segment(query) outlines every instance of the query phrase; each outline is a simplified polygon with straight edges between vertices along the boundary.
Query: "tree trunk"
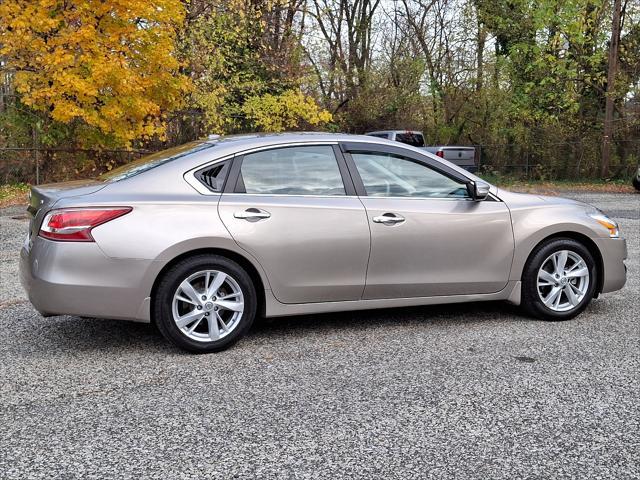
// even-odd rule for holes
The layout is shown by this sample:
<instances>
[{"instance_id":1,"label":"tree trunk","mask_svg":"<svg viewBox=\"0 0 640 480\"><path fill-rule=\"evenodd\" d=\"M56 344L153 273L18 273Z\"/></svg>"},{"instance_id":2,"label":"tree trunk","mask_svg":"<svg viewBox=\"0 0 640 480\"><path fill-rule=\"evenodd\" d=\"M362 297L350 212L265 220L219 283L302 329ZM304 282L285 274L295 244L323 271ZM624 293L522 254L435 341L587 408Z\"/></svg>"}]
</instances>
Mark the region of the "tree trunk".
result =
<instances>
[{"instance_id":1,"label":"tree trunk","mask_svg":"<svg viewBox=\"0 0 640 480\"><path fill-rule=\"evenodd\" d=\"M606 178L609 173L609 168L611 148L611 143L613 131L613 119L615 95L615 80L617 65L620 35L621 4L621 0L614 0L614 8L612 26L612 30L609 51L605 115L603 133L602 159L601 170L601 177Z\"/></svg>"},{"instance_id":2,"label":"tree trunk","mask_svg":"<svg viewBox=\"0 0 640 480\"><path fill-rule=\"evenodd\" d=\"M483 87L484 59L484 50L487 36L487 32L482 23L478 19L477 45L477 49L476 66L477 70L476 77L476 90L477 92L481 91Z\"/></svg>"}]
</instances>

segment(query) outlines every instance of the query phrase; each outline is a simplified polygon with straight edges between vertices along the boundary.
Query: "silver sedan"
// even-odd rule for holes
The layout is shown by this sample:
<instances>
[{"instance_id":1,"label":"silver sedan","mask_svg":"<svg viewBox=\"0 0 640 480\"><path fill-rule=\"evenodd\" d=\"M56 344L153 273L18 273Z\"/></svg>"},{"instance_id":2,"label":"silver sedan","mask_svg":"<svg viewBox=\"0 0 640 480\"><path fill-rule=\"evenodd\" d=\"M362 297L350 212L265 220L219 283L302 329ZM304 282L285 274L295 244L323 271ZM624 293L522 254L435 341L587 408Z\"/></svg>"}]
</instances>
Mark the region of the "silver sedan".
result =
<instances>
[{"instance_id":1,"label":"silver sedan","mask_svg":"<svg viewBox=\"0 0 640 480\"><path fill-rule=\"evenodd\" d=\"M65 314L153 322L168 340L189 351L210 352L228 347L246 334L257 314L269 317L325 312L476 301L502 300L521 305L528 314L547 320L567 320L579 314L597 295L622 288L626 279L626 245L615 222L591 206L564 199L512 193L492 186L466 171L423 150L367 136L320 134L216 136L151 155L92 181L32 187L30 202L30 229L21 252L21 280L34 306L45 316Z\"/></svg>"}]
</instances>

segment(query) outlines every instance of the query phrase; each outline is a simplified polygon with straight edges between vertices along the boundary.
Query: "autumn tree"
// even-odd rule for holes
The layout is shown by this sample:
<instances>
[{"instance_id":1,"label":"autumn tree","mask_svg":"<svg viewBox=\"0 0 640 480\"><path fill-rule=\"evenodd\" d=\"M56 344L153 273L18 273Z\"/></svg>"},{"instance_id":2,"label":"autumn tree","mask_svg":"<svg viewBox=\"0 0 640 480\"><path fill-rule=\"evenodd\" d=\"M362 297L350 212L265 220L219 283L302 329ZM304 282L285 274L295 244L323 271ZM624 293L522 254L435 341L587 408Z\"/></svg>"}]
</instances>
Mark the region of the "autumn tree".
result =
<instances>
[{"instance_id":1,"label":"autumn tree","mask_svg":"<svg viewBox=\"0 0 640 480\"><path fill-rule=\"evenodd\" d=\"M189 86L188 78L179 73L180 64L175 54L175 37L184 19L184 7L179 0L132 1L128 0L87 0L79 3L56 0L3 0L0 4L0 57L4 58L3 68L11 74L22 103L43 115L46 120L76 125L100 133L100 142L113 145L128 145L134 140L162 136L166 112L179 106Z\"/></svg>"}]
</instances>

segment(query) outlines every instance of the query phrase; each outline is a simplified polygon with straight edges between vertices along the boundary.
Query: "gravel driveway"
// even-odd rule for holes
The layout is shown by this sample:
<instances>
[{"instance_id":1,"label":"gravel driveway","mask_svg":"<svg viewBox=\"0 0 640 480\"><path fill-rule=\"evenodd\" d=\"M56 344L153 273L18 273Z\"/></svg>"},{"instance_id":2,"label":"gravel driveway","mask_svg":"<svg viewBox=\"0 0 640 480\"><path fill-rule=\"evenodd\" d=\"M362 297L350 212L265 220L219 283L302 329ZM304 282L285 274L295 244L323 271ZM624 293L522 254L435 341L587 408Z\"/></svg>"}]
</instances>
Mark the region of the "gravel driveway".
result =
<instances>
[{"instance_id":1,"label":"gravel driveway","mask_svg":"<svg viewBox=\"0 0 640 480\"><path fill-rule=\"evenodd\" d=\"M239 345L221 354L193 356L170 347L150 325L70 317L41 318L25 299L17 280L17 252L27 229L22 208L0 210L0 479L51 478L443 478L589 478L640 479L640 301L640 194L568 194L591 203L616 217L629 243L628 282L624 290L598 298L579 319L562 323L544 323L519 316L516 309L498 302L297 317L262 321Z\"/></svg>"}]
</instances>

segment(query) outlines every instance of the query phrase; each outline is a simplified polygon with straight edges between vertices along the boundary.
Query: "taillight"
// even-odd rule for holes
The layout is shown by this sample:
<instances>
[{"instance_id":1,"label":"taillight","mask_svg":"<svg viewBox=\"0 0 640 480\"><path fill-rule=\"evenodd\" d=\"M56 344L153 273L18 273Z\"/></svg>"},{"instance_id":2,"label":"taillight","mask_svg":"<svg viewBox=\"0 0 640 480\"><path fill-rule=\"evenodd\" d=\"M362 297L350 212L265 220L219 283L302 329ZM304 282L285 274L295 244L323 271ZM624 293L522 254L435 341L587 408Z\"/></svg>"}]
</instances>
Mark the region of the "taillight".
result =
<instances>
[{"instance_id":1,"label":"taillight","mask_svg":"<svg viewBox=\"0 0 640 480\"><path fill-rule=\"evenodd\" d=\"M94 240L91 234L91 230L97 226L129 213L133 209L130 207L92 207L88 208L75 208L52 210L44 218L39 234L41 236L48 239L60 241L93 242Z\"/></svg>"},{"instance_id":2,"label":"taillight","mask_svg":"<svg viewBox=\"0 0 640 480\"><path fill-rule=\"evenodd\" d=\"M444 158L444 151L440 150L435 153L438 157Z\"/></svg>"}]
</instances>

